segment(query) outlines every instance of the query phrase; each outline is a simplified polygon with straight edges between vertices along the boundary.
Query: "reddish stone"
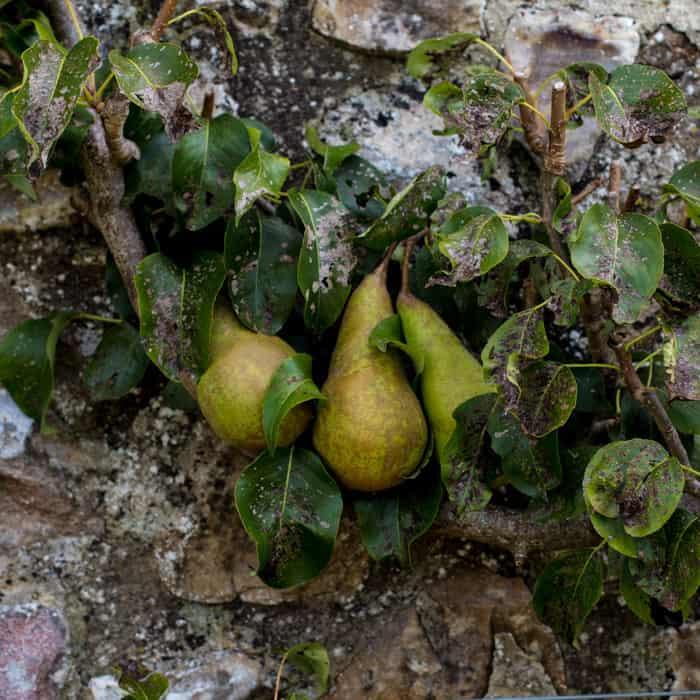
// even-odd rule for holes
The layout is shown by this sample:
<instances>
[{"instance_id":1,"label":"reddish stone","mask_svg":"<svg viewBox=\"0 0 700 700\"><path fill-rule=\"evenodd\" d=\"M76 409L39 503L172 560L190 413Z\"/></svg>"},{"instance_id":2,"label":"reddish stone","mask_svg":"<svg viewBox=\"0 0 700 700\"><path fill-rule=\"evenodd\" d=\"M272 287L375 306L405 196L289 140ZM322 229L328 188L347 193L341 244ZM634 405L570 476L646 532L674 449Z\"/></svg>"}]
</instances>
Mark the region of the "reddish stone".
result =
<instances>
[{"instance_id":1,"label":"reddish stone","mask_svg":"<svg viewBox=\"0 0 700 700\"><path fill-rule=\"evenodd\" d=\"M36 604L25 604L12 606L0 606L0 697L15 700L53 700L58 697L58 689L52 675L59 671L66 650L68 635L66 626L59 611Z\"/></svg>"}]
</instances>

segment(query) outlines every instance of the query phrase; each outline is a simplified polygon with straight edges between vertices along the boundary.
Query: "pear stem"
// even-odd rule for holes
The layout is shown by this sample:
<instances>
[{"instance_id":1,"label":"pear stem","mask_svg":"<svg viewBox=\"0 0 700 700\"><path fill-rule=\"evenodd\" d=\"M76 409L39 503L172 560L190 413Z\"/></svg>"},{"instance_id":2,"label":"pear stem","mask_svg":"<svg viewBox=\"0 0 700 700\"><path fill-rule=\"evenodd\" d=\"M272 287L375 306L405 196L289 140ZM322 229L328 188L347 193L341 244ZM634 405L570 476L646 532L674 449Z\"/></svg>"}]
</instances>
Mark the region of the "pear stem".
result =
<instances>
[{"instance_id":1,"label":"pear stem","mask_svg":"<svg viewBox=\"0 0 700 700\"><path fill-rule=\"evenodd\" d=\"M388 268L392 256L397 246L397 242L393 242L389 247L386 252L380 263L375 270L375 273L382 282L386 283Z\"/></svg>"},{"instance_id":2,"label":"pear stem","mask_svg":"<svg viewBox=\"0 0 700 700\"><path fill-rule=\"evenodd\" d=\"M410 258L416 243L426 236L428 229L426 228L414 236L411 237L404 242L404 254L402 262L402 268L401 281L402 279L401 293L405 296L410 296L411 294L409 280L409 266Z\"/></svg>"}]
</instances>

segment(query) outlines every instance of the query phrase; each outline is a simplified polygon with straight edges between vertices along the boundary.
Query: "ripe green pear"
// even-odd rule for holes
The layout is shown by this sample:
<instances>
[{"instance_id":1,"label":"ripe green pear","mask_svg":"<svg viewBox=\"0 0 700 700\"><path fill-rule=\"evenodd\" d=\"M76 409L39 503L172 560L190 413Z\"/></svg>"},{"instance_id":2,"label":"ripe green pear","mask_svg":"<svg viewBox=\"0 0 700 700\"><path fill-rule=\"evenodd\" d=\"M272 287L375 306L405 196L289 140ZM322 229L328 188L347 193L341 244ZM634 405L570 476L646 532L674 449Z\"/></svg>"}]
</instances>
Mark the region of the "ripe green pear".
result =
<instances>
[{"instance_id":1,"label":"ripe green pear","mask_svg":"<svg viewBox=\"0 0 700 700\"><path fill-rule=\"evenodd\" d=\"M379 268L367 276L349 299L331 360L328 377L322 389L327 399L320 404L313 432L313 442L316 449L341 482L348 488L363 491L377 491L395 486L418 466L425 450L427 439L427 426L420 404L407 379L399 356L392 349L385 353L369 346L369 336L379 322L393 314L392 303L386 287L388 256Z\"/></svg>"},{"instance_id":2,"label":"ripe green pear","mask_svg":"<svg viewBox=\"0 0 700 700\"><path fill-rule=\"evenodd\" d=\"M406 341L410 349L423 357L424 364L421 380L422 400L432 429L438 456L442 465L445 448L456 426L453 413L458 406L469 399L481 394L494 391L493 385L485 383L482 365L465 347L449 327L429 305L415 297L410 291L408 283L408 259L413 246L407 245L404 258L403 283L397 301L397 308Z\"/></svg>"},{"instance_id":3,"label":"ripe green pear","mask_svg":"<svg viewBox=\"0 0 700 700\"><path fill-rule=\"evenodd\" d=\"M273 376L283 361L295 353L294 349L280 338L253 332L243 327L232 312L222 304L216 304L210 344L211 364L199 381L197 392L199 405L207 421L218 436L249 455L256 454L266 447L263 429L262 413L264 397ZM291 444L307 427L313 416L312 410L308 404L300 404L290 411L281 423L278 444L284 446Z\"/></svg>"}]
</instances>

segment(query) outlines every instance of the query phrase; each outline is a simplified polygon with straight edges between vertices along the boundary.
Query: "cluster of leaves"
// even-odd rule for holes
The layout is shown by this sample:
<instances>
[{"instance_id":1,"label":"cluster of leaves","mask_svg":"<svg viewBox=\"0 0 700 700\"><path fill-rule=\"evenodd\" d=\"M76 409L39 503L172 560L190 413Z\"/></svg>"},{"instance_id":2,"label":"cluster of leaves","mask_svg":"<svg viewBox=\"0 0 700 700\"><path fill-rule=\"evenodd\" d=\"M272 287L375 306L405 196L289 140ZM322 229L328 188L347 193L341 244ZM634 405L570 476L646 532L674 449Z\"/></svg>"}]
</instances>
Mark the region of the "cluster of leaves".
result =
<instances>
[{"instance_id":1,"label":"cluster of leaves","mask_svg":"<svg viewBox=\"0 0 700 700\"><path fill-rule=\"evenodd\" d=\"M0 23L3 36L18 35L1 78L10 85L0 100L0 136L4 145L3 177L27 193L37 168L78 149L97 101L123 97L131 103L123 135L138 147L141 157L125 166L126 197L151 251L136 273L139 331L132 324L137 318L121 289L120 322L108 328L84 375L95 399L118 399L139 384L150 361L173 383L195 384L208 366L213 306L223 291L247 329L284 337L300 352L281 365L268 390L263 413L267 449L242 474L235 492L242 521L258 548L260 578L273 587L297 586L318 574L331 558L343 507L343 494L307 442L279 450L276 445L279 423L294 405L321 398L316 382L325 367L313 367L309 353L325 362L342 309L355 284L389 246L420 232L428 234L411 270L413 289L480 352L485 375L496 391L467 401L454 412L457 425L440 466L430 459L416 477L381 495L350 496L370 555L409 562L411 543L433 524L445 489L458 515L484 507L504 489L525 503L547 507L550 517L570 517L586 510L609 551L621 554L620 583L631 609L649 622L654 604L682 613L700 583L700 530L696 517L678 507L687 471L700 466L700 322L700 251L694 231L700 220L700 161L677 170L651 211L618 213L602 202L580 212L572 203L571 187L561 178L556 184L559 200L551 224L569 246L571 265L550 249L537 213L506 214L446 194L443 168L432 166L395 193L379 171L357 155L358 144L328 145L312 127L307 130L308 158L296 166L277 151L273 132L257 120L193 114L186 105L186 89L197 76L196 64L174 43L144 43L123 54L112 50L103 83L96 88L97 40L87 36L68 51L56 42L44 17L35 13L14 24ZM608 72L594 64L574 64L556 75L568 84L572 121L591 110L604 132L630 147L664 137L686 108L682 94L660 70L634 65ZM603 373L619 369L582 363L565 341L568 329L579 323L582 299L600 289L612 299L610 326L628 330L642 317L657 316L662 349L634 356L637 369L648 368L648 390L656 389L693 462L683 465L662 447L663 439L642 408ZM489 67L467 69L462 85L441 81L428 88L424 104L444 118L446 135L455 134L488 164L513 129L513 109L524 105L528 96L512 77ZM55 347L62 328L82 315L64 312L18 325L0 345L0 379L26 414L43 423L51 397ZM535 590L535 609L556 629L573 640L602 591L603 560L601 548L565 554L544 570ZM440 74L446 59L481 39L462 34L422 43L408 59L410 73L425 80ZM372 344L405 348L397 317L376 328ZM213 11L199 11L224 39L235 71L235 53L223 20ZM688 221L669 218L669 203L683 202ZM526 273L538 301L519 293ZM611 427L601 434L590 427L601 420Z\"/></svg>"}]
</instances>

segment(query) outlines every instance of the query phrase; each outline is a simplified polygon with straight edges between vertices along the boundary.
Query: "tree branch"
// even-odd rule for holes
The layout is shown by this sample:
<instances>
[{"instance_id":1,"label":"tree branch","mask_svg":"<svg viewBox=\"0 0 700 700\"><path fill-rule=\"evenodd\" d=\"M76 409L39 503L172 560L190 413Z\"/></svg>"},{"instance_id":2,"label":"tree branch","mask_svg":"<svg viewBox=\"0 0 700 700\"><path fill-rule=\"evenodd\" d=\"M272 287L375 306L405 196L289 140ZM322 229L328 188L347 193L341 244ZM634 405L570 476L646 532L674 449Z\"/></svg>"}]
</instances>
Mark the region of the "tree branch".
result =
<instances>
[{"instance_id":1,"label":"tree branch","mask_svg":"<svg viewBox=\"0 0 700 700\"><path fill-rule=\"evenodd\" d=\"M165 0L162 5L150 31L150 35L153 41L158 42L162 36L168 23L172 17L178 4L178 0Z\"/></svg>"},{"instance_id":2,"label":"tree branch","mask_svg":"<svg viewBox=\"0 0 700 700\"><path fill-rule=\"evenodd\" d=\"M519 108L520 117L524 132L525 138L529 147L535 154L540 155L544 153L545 149L545 132L544 125L537 115L531 110L526 107L521 105ZM525 99L528 105L536 106L536 101L531 91L526 78L525 74L514 74L514 80L521 88L525 96Z\"/></svg>"},{"instance_id":3,"label":"tree branch","mask_svg":"<svg viewBox=\"0 0 700 700\"><path fill-rule=\"evenodd\" d=\"M603 178L595 178L578 193L572 196L571 203L572 207L576 206L581 203L584 199L594 192L603 182Z\"/></svg>"},{"instance_id":4,"label":"tree branch","mask_svg":"<svg viewBox=\"0 0 700 700\"><path fill-rule=\"evenodd\" d=\"M566 160L566 84L562 81L556 81L552 87L551 96L551 106L550 129L548 146L543 165L545 171L559 178L565 174Z\"/></svg>"},{"instance_id":5,"label":"tree branch","mask_svg":"<svg viewBox=\"0 0 700 700\"><path fill-rule=\"evenodd\" d=\"M610 167L608 187L608 204L616 214L620 214L620 197L621 175L621 165L619 161L614 161Z\"/></svg>"}]
</instances>

